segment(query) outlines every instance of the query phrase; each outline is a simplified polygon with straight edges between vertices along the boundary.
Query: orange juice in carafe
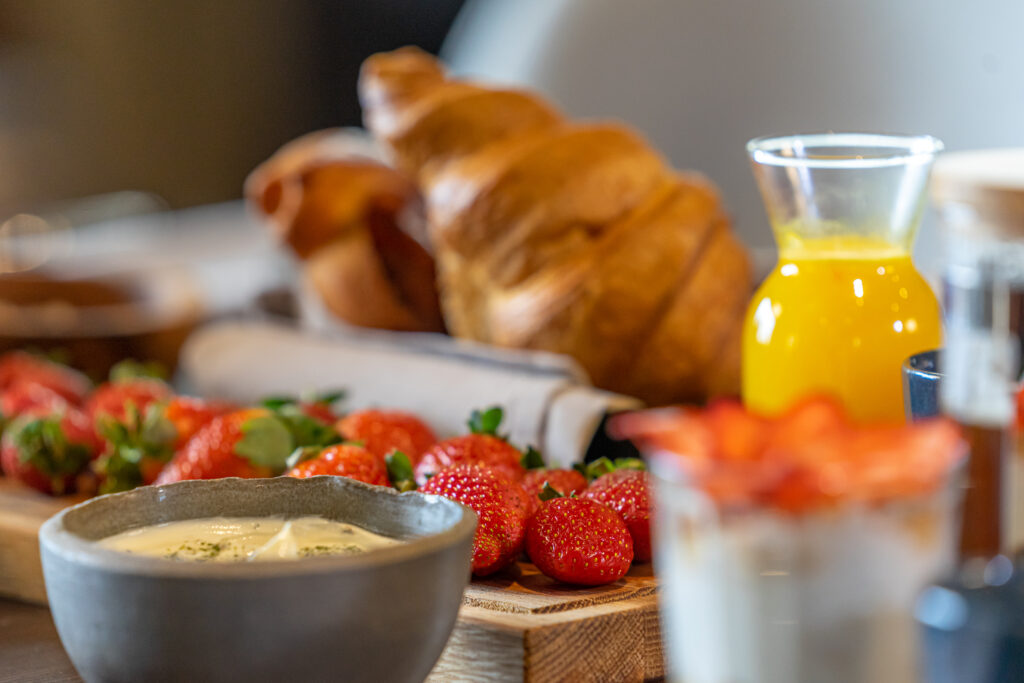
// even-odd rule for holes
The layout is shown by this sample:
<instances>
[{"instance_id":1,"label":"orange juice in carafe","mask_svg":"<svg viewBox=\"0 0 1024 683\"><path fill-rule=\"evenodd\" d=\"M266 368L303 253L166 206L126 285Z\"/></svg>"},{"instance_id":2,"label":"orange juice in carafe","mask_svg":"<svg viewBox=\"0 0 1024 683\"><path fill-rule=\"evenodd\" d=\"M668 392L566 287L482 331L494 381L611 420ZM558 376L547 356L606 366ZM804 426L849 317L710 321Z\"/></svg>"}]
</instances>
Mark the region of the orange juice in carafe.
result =
<instances>
[{"instance_id":1,"label":"orange juice in carafe","mask_svg":"<svg viewBox=\"0 0 1024 683\"><path fill-rule=\"evenodd\" d=\"M754 296L748 311L743 342L743 395L750 408L769 414L781 412L804 395L823 392L840 398L853 418L864 420L898 420L904 416L900 364L911 354L939 347L942 336L939 305L929 285L914 267L909 254L891 245L849 236L816 243L813 239L780 255L779 263Z\"/></svg>"},{"instance_id":2,"label":"orange juice in carafe","mask_svg":"<svg viewBox=\"0 0 1024 683\"><path fill-rule=\"evenodd\" d=\"M779 262L751 299L743 333L743 399L752 410L776 415L807 395L828 394L839 399L853 418L866 421L904 419L901 365L911 354L939 347L942 338L941 317L936 296L911 261L911 247L922 208L930 165L941 144L933 138L851 134L824 134L753 140L748 146L755 174L771 220L779 250Z\"/></svg>"}]
</instances>

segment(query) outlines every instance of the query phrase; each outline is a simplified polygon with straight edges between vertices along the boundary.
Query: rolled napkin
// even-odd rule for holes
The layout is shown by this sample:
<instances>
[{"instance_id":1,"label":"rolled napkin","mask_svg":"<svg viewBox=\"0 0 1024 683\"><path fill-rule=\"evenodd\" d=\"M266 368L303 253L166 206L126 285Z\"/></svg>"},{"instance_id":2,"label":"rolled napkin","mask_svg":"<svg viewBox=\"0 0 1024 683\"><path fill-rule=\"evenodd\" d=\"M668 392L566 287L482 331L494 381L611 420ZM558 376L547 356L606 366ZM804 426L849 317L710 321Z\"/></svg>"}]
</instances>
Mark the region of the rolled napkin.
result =
<instances>
[{"instance_id":1,"label":"rolled napkin","mask_svg":"<svg viewBox=\"0 0 1024 683\"><path fill-rule=\"evenodd\" d=\"M410 411L424 418L442 436L464 433L471 410L500 404L506 413L501 431L518 447L532 445L540 449L551 466L569 466L582 460L606 414L640 407L636 399L596 389L586 383L585 376L571 360L553 354L504 350L427 335L405 334L397 342L392 335L374 332L333 336L317 335L268 322L233 321L210 324L191 335L182 352L181 366L187 384L199 394L246 402L273 394L298 394L316 390L345 389L345 410L384 407Z\"/></svg>"}]
</instances>

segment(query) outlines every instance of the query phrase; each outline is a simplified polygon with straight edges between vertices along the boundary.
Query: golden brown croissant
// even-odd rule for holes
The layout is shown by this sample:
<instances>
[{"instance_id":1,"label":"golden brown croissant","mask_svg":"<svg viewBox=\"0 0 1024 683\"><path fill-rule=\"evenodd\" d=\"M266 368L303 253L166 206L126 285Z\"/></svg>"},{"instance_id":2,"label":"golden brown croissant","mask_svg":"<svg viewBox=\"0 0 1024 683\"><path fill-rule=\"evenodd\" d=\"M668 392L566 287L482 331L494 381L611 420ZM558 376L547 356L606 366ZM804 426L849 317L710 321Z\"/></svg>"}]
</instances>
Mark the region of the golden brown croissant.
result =
<instances>
[{"instance_id":1,"label":"golden brown croissant","mask_svg":"<svg viewBox=\"0 0 1024 683\"><path fill-rule=\"evenodd\" d=\"M254 171L246 181L246 196L270 221L280 236L303 261L303 272L330 312L353 325L407 331L440 331L444 328L437 297L433 259L414 237L424 229L423 203L415 184L394 169L335 144L330 131L322 131L292 141Z\"/></svg>"},{"instance_id":2,"label":"golden brown croissant","mask_svg":"<svg viewBox=\"0 0 1024 683\"><path fill-rule=\"evenodd\" d=\"M659 403L698 399L738 390L739 332L751 284L747 254L734 238L714 186L699 175L675 172L638 134L618 123L581 123L569 121L541 99L527 93L489 88L447 78L437 60L412 47L370 57L363 66L359 84L366 126L392 150L396 166L416 178L425 195L445 319L452 334L499 345L561 352L576 357L597 385Z\"/></svg>"}]
</instances>

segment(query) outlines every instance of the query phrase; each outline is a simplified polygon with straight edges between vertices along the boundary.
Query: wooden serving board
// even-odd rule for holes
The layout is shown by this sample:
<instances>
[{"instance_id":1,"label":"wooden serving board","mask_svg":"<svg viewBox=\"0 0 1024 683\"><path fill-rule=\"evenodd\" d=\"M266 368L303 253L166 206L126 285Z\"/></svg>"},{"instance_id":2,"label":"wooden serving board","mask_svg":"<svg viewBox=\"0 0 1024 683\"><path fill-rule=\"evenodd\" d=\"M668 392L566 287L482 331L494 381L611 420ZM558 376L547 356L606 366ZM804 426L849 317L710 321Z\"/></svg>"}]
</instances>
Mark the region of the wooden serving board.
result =
<instances>
[{"instance_id":1,"label":"wooden serving board","mask_svg":"<svg viewBox=\"0 0 1024 683\"><path fill-rule=\"evenodd\" d=\"M0 478L0 596L38 604L46 604L46 596L40 560L38 541L38 530L44 521L67 506L80 502L83 498L70 496L58 498L49 497L25 486Z\"/></svg>"},{"instance_id":2,"label":"wooden serving board","mask_svg":"<svg viewBox=\"0 0 1024 683\"><path fill-rule=\"evenodd\" d=\"M541 575L533 565L524 562L494 577L475 579L467 588L456 626L428 682L455 681L497 683L526 681L535 682L573 681L587 682L660 680L665 674L658 611L657 583L648 564L635 566L623 580L605 586L585 588L561 584Z\"/></svg>"},{"instance_id":3,"label":"wooden serving board","mask_svg":"<svg viewBox=\"0 0 1024 683\"><path fill-rule=\"evenodd\" d=\"M606 586L583 588L558 583L540 574L532 564L524 562L487 579L474 579L467 588L454 632L428 681L517 682L575 681L586 682L657 680L665 676L657 604L657 583L648 565L636 565L624 579ZM51 498L0 477L0 596L46 605L37 535L44 520L80 498Z\"/></svg>"}]
</instances>

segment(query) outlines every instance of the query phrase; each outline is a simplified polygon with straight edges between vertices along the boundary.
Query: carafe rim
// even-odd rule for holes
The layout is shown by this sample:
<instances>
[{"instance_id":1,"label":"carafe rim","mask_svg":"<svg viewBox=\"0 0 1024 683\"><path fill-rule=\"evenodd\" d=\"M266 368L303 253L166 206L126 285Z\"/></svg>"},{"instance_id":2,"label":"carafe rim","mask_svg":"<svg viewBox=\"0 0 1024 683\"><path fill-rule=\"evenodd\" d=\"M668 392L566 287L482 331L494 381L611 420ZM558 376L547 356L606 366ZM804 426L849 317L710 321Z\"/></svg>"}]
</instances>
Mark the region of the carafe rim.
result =
<instances>
[{"instance_id":1,"label":"carafe rim","mask_svg":"<svg viewBox=\"0 0 1024 683\"><path fill-rule=\"evenodd\" d=\"M918 162L929 162L944 149L944 144L936 137L924 134L905 134L842 132L818 132L794 134L764 136L751 139L745 147L753 163L774 166L815 168L824 169L860 169L902 165Z\"/></svg>"}]
</instances>

